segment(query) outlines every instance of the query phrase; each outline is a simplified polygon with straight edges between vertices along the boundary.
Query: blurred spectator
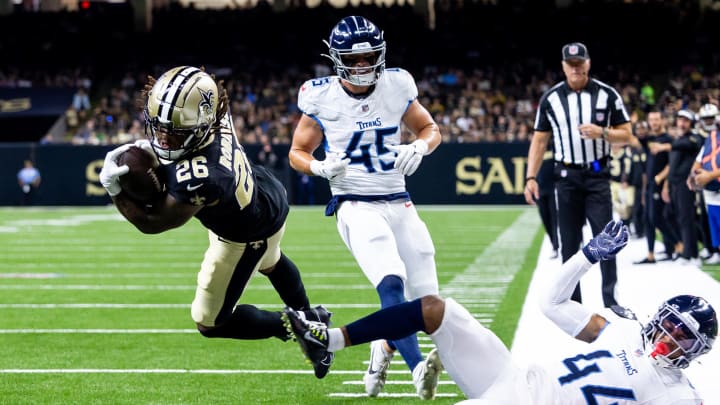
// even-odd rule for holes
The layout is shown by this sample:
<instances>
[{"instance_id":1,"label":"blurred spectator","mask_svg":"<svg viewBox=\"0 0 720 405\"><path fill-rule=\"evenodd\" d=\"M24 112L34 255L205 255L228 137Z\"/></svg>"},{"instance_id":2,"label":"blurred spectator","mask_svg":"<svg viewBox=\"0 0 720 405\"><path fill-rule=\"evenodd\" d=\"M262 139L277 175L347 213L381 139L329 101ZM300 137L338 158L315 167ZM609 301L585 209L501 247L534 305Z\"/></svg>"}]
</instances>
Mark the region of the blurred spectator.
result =
<instances>
[{"instance_id":1,"label":"blurred spectator","mask_svg":"<svg viewBox=\"0 0 720 405\"><path fill-rule=\"evenodd\" d=\"M662 191L663 200L671 206L678 225L679 232L683 245L682 255L677 260L684 264L700 264L698 256L698 236L696 226L697 222L695 206L695 191L688 189L686 182L696 157L703 145L704 139L692 129L695 122L695 115L692 111L684 109L678 112L676 120L677 130L677 135L669 148L669 168L668 177Z\"/></svg>"},{"instance_id":2,"label":"blurred spectator","mask_svg":"<svg viewBox=\"0 0 720 405\"><path fill-rule=\"evenodd\" d=\"M17 174L18 183L22 193L21 205L25 206L34 205L34 197L37 189L40 185L41 181L41 175L37 168L34 167L31 160L24 160L24 166Z\"/></svg>"},{"instance_id":3,"label":"blurred spectator","mask_svg":"<svg viewBox=\"0 0 720 405\"><path fill-rule=\"evenodd\" d=\"M83 111L90 110L91 106L89 97L85 88L81 86L77 90L73 96L72 107L77 111Z\"/></svg>"}]
</instances>

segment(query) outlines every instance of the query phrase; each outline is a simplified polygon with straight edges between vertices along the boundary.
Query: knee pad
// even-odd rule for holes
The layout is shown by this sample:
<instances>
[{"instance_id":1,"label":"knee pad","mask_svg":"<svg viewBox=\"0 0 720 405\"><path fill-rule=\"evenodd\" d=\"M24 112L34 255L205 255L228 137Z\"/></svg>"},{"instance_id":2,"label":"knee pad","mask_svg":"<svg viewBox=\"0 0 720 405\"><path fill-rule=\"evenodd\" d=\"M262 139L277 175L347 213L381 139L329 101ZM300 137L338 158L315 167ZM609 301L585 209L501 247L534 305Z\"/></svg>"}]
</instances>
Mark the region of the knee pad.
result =
<instances>
[{"instance_id":1,"label":"knee pad","mask_svg":"<svg viewBox=\"0 0 720 405\"><path fill-rule=\"evenodd\" d=\"M405 302L404 289L404 283L402 279L395 275L390 275L383 278L376 288L379 295L381 303L381 307L383 308Z\"/></svg>"}]
</instances>

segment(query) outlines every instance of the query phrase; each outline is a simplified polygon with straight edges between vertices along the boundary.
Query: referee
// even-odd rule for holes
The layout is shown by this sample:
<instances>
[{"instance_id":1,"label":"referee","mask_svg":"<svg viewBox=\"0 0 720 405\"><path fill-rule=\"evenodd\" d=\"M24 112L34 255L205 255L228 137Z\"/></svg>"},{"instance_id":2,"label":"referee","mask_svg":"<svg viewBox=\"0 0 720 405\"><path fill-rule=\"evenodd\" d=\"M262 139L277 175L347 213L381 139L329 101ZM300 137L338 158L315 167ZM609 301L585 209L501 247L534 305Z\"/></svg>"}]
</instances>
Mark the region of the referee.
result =
<instances>
[{"instance_id":1,"label":"referee","mask_svg":"<svg viewBox=\"0 0 720 405\"><path fill-rule=\"evenodd\" d=\"M597 235L612 218L612 207L608 163L610 152L610 143L628 143L632 137L630 120L622 99L615 89L601 81L589 78L590 60L588 50L582 43L574 42L562 47L562 67L566 80L558 83L544 93L539 102L528 158L524 194L527 202L533 206L539 197L539 188L536 179L548 143L552 137L555 165L554 170L562 260L566 261L579 250L583 239L582 229L587 219L590 225L593 235ZM615 305L616 264L615 259L601 262L602 284L602 297L605 307ZM573 301L581 302L580 287L578 283L572 296Z\"/></svg>"}]
</instances>

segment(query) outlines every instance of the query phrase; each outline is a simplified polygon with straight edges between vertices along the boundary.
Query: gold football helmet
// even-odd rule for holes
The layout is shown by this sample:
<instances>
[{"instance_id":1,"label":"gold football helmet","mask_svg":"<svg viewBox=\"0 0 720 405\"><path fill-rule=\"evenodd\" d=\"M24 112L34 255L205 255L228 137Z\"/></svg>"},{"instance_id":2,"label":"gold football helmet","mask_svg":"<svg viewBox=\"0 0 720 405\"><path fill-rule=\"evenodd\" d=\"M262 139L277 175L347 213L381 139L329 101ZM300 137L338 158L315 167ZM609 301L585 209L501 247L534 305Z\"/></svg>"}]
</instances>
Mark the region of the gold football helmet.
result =
<instances>
[{"instance_id":1,"label":"gold football helmet","mask_svg":"<svg viewBox=\"0 0 720 405\"><path fill-rule=\"evenodd\" d=\"M181 66L172 69L164 73L155 83L149 92L145 112L145 131L156 154L162 159L174 161L179 160L202 144L209 136L211 128L215 122L219 99L217 84L212 77L199 68L187 66Z\"/></svg>"}]
</instances>

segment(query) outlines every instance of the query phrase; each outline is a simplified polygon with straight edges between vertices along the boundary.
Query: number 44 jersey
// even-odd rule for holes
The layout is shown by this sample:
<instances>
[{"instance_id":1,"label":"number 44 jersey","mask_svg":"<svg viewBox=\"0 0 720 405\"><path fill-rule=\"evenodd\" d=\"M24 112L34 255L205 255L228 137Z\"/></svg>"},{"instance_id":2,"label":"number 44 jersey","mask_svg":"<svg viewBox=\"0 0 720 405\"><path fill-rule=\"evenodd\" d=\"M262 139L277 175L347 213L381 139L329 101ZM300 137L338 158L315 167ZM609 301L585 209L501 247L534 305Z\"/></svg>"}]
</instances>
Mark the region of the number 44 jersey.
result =
<instances>
[{"instance_id":1,"label":"number 44 jersey","mask_svg":"<svg viewBox=\"0 0 720 405\"><path fill-rule=\"evenodd\" d=\"M558 405L581 404L615 404L619 405L634 404L703 404L698 395L682 371L678 369L666 369L654 364L644 346L641 331L642 327L638 321L622 318L609 311L602 314L609 322L598 338L592 343L585 345L585 350L577 351L578 346L573 345L574 352L565 352L554 362L530 367L528 378L531 384L532 397L538 400L538 404Z\"/></svg>"},{"instance_id":2,"label":"number 44 jersey","mask_svg":"<svg viewBox=\"0 0 720 405\"><path fill-rule=\"evenodd\" d=\"M323 77L305 82L300 89L298 97L298 107L306 114L314 119L322 128L325 137L324 144L326 155L341 158L346 156L351 159L345 178L339 181L331 180L330 185L333 195L351 194L372 195L381 195L406 191L404 176L393 168L395 154L384 146L400 144L401 121L404 114L411 103L417 98L418 92L413 77L405 70L394 68L385 70L367 96L354 96L345 90L338 76Z\"/></svg>"}]
</instances>

